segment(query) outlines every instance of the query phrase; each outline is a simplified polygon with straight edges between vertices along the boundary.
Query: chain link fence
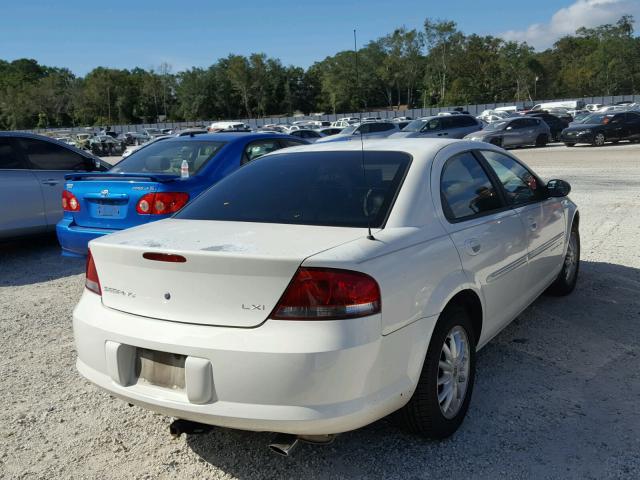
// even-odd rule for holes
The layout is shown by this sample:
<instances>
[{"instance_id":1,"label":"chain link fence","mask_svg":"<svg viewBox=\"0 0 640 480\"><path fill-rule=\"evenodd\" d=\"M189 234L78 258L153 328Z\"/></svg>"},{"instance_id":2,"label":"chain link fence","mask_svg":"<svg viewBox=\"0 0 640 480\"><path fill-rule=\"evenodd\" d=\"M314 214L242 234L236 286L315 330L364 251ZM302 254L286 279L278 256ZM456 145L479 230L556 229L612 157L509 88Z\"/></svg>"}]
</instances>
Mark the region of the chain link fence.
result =
<instances>
[{"instance_id":1,"label":"chain link fence","mask_svg":"<svg viewBox=\"0 0 640 480\"><path fill-rule=\"evenodd\" d=\"M511 102L465 105L455 105L444 107L432 107L416 109L398 110L388 110L309 116L248 118L233 119L247 124L253 128L257 128L270 124L289 124L295 121L310 120L328 121L332 122L343 117L379 117L383 119L391 119L399 116L417 118L425 116L436 115L440 112L449 111L455 108L461 108L473 115L478 115L485 110L492 109L499 107L515 105L519 107L540 103L575 100L582 100L586 104L600 104L609 105L619 102L628 101L640 103L640 95L620 95L618 96L603 96L541 100L533 102ZM150 128L179 130L199 126L206 126L215 121L222 120L203 120L183 122L167 122L123 125L112 125L111 129L117 133L132 132L141 132L145 129ZM59 132L72 133L79 133L98 129L98 127L73 127L67 128L60 127L54 128L28 130L35 133Z\"/></svg>"}]
</instances>

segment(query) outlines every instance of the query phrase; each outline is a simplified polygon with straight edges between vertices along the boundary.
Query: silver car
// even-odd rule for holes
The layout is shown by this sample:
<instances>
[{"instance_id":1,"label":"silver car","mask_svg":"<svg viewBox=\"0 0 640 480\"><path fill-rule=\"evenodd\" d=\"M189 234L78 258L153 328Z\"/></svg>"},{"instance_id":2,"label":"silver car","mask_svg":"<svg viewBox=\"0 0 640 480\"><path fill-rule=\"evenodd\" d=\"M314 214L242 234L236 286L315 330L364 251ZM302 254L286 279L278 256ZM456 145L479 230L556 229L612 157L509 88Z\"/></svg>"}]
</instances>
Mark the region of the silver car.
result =
<instances>
[{"instance_id":1,"label":"silver car","mask_svg":"<svg viewBox=\"0 0 640 480\"><path fill-rule=\"evenodd\" d=\"M387 122L387 121L372 122L367 121L360 124L355 124L344 129L338 134L318 139L315 143L342 141L347 141L360 138L361 137L368 139L375 138L385 138L399 131L398 123Z\"/></svg>"},{"instance_id":2,"label":"silver car","mask_svg":"<svg viewBox=\"0 0 640 480\"><path fill-rule=\"evenodd\" d=\"M65 174L81 171L106 171L107 167L100 164L100 160L89 153L48 137L25 133L11 132L0 132L0 204L4 206L0 211L0 239L54 231L57 223L62 217L62 193L65 183Z\"/></svg>"},{"instance_id":3,"label":"silver car","mask_svg":"<svg viewBox=\"0 0 640 480\"><path fill-rule=\"evenodd\" d=\"M482 123L470 115L459 114L453 115L444 115L424 117L411 122L403 128L401 132L395 133L390 137L394 138L430 138L437 137L461 139L468 134L482 129Z\"/></svg>"},{"instance_id":4,"label":"silver car","mask_svg":"<svg viewBox=\"0 0 640 480\"><path fill-rule=\"evenodd\" d=\"M516 147L521 146L534 145L539 147L544 146L551 141L551 133L549 127L542 119L533 117L520 116L506 119L489 124L484 129L470 134L464 137L465 139L490 143L502 147Z\"/></svg>"}]
</instances>

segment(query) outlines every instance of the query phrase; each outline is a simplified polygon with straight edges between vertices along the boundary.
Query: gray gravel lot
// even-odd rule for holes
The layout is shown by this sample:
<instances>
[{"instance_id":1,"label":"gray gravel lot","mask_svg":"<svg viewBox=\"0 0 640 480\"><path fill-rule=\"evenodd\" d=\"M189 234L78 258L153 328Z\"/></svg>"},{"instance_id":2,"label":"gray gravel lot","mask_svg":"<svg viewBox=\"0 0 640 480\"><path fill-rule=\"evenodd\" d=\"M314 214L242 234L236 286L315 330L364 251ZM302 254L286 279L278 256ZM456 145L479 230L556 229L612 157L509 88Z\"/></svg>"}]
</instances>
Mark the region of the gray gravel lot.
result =
<instances>
[{"instance_id":1,"label":"gray gravel lot","mask_svg":"<svg viewBox=\"0 0 640 480\"><path fill-rule=\"evenodd\" d=\"M572 197L581 208L582 266L577 290L568 298L542 297L479 353L476 387L467 419L455 437L443 442L428 441L400 432L387 419L341 436L329 447L301 446L293 458L279 458L266 450L270 434L215 429L210 433L172 439L168 433L169 419L123 403L89 384L77 374L70 315L83 287L84 262L60 257L55 238L43 238L0 245L0 384L3 403L0 413L0 478L336 478L340 477L395 478L640 478L640 204L640 145L622 145L599 148L558 146L513 151L545 178L565 178L573 185Z\"/></svg>"}]
</instances>

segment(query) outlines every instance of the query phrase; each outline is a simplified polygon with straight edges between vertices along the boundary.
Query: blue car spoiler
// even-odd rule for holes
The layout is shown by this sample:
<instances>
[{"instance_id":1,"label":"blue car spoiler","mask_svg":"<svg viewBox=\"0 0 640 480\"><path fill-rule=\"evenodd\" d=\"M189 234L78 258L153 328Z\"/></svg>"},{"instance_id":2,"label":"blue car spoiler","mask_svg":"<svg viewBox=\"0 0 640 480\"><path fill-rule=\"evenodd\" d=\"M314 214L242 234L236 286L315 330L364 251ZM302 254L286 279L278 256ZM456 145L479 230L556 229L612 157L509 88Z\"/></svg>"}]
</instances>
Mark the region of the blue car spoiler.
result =
<instances>
[{"instance_id":1,"label":"blue car spoiler","mask_svg":"<svg viewBox=\"0 0 640 480\"><path fill-rule=\"evenodd\" d=\"M143 178L162 183L166 183L174 181L180 178L178 175L166 174L129 173L125 172L116 173L104 172L92 172L90 173L74 173L65 175L65 180L79 180L91 178L94 179L119 178L132 178L139 179Z\"/></svg>"}]
</instances>

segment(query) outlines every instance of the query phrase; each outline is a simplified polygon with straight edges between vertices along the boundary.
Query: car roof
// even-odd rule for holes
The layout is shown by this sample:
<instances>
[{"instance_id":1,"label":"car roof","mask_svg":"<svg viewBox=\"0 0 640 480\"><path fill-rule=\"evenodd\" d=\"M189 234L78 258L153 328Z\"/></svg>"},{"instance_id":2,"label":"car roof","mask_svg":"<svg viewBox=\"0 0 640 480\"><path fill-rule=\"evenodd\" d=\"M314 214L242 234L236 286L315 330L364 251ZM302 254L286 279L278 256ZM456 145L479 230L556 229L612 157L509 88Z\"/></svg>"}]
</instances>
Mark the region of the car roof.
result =
<instances>
[{"instance_id":1,"label":"car roof","mask_svg":"<svg viewBox=\"0 0 640 480\"><path fill-rule=\"evenodd\" d=\"M168 141L215 141L232 142L244 140L264 139L270 137L287 139L291 139L290 135L273 132L274 133L266 132L219 132L215 133L209 133L181 136L168 139Z\"/></svg>"},{"instance_id":2,"label":"car roof","mask_svg":"<svg viewBox=\"0 0 640 480\"><path fill-rule=\"evenodd\" d=\"M300 146L291 147L284 149L278 150L267 155L265 157L274 155L291 153L306 152L329 152L352 151L388 151L403 152L411 155L415 162L430 162L441 149L449 145L464 143L468 144L470 148L476 149L479 147L478 142L452 139L420 138L402 138L398 139L388 138L382 139L364 139L363 142L356 141L350 142L323 142Z\"/></svg>"},{"instance_id":3,"label":"car roof","mask_svg":"<svg viewBox=\"0 0 640 480\"><path fill-rule=\"evenodd\" d=\"M84 156L99 160L99 158L87 151L81 150L74 146L64 142L58 140L54 138L43 135L28 132L12 131L0 131L0 137L12 137L29 138L46 141L56 144L73 151Z\"/></svg>"}]
</instances>

